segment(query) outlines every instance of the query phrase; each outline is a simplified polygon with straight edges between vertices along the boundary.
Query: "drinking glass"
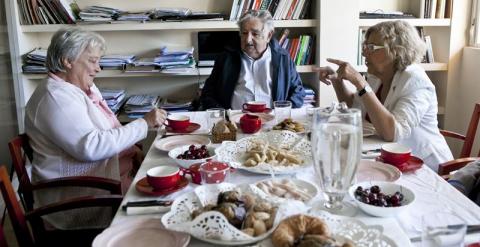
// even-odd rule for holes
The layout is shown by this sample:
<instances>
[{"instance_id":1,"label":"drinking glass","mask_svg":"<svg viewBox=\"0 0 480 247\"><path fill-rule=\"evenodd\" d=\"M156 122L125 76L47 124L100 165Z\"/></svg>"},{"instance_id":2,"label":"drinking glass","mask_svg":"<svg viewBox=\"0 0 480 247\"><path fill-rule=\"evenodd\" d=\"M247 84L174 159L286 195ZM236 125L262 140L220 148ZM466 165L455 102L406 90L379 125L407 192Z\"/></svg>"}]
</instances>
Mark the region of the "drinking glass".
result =
<instances>
[{"instance_id":1,"label":"drinking glass","mask_svg":"<svg viewBox=\"0 0 480 247\"><path fill-rule=\"evenodd\" d=\"M292 103L289 101L274 101L273 103L274 107L274 111L275 115L276 123L277 124L281 122L287 118L291 118L291 113Z\"/></svg>"},{"instance_id":2,"label":"drinking glass","mask_svg":"<svg viewBox=\"0 0 480 247\"><path fill-rule=\"evenodd\" d=\"M464 247L464 239L466 232L467 225L464 220L457 216L452 213L442 212L436 212L427 214L422 217L422 247Z\"/></svg>"},{"instance_id":3,"label":"drinking glass","mask_svg":"<svg viewBox=\"0 0 480 247\"><path fill-rule=\"evenodd\" d=\"M211 108L206 110L207 120L208 129L211 130L216 123L225 119L225 110L222 108Z\"/></svg>"},{"instance_id":4,"label":"drinking glass","mask_svg":"<svg viewBox=\"0 0 480 247\"><path fill-rule=\"evenodd\" d=\"M346 202L342 202L345 195L352 183L361 156L362 136L362 124L360 110L356 109L346 109L340 108L332 110L328 108L324 110L320 109L313 112L312 135L311 142L315 173L324 197L319 209L328 211L334 214L352 216L356 214L356 208L351 204Z\"/></svg>"}]
</instances>

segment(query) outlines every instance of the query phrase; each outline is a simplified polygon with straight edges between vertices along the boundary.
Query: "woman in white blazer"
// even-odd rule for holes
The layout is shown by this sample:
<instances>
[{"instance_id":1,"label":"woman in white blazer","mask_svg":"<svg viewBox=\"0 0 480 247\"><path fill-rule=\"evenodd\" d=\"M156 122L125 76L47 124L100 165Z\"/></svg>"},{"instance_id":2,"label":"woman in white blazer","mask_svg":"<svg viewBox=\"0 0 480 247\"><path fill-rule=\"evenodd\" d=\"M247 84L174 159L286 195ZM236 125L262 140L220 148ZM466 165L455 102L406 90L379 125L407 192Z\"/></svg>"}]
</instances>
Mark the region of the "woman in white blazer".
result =
<instances>
[{"instance_id":1,"label":"woman in white blazer","mask_svg":"<svg viewBox=\"0 0 480 247\"><path fill-rule=\"evenodd\" d=\"M326 59L340 67L335 71L328 66L318 68L320 80L328 85L333 85L339 101L344 101L351 107L361 108L365 120L371 122L379 135L385 140L396 142L409 146L412 150L412 154L422 159L426 165L437 172L438 164L454 159L444 137L439 133L437 117L438 104L434 85L421 67L416 64L424 57L426 49L425 44L419 36L415 28L403 21L389 21L380 23L369 28L365 35L365 40L362 46L362 54L365 58L367 69L366 79L347 62L334 59ZM352 91L352 84L357 89Z\"/></svg>"},{"instance_id":2,"label":"woman in white blazer","mask_svg":"<svg viewBox=\"0 0 480 247\"><path fill-rule=\"evenodd\" d=\"M155 109L148 113L144 117L122 126L110 110L93 81L96 75L100 71L99 62L101 56L105 49L105 41L99 34L75 28L58 30L53 36L47 52L46 65L49 72L48 79L37 87L26 106L25 129L33 149L32 172L32 181L38 181L54 178L85 175L110 178L120 180L119 157L132 157L136 154L132 147L135 143L145 138L149 127L156 127L162 125L166 117L166 111ZM78 210L67 214L55 214L47 218L48 222L55 227L61 229L70 229L97 226L104 226L109 223L110 215L101 212L95 208ZM35 194L35 207L73 197L106 193L93 189L64 188L43 190Z\"/></svg>"}]
</instances>

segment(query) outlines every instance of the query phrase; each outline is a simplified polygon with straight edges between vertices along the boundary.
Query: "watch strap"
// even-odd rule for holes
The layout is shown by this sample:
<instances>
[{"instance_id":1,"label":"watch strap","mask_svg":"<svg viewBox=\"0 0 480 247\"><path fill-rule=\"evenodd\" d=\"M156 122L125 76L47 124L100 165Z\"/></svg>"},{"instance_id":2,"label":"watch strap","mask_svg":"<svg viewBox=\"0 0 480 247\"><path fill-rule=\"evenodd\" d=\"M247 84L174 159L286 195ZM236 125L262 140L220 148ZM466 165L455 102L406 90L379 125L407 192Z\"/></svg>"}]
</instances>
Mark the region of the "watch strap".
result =
<instances>
[{"instance_id":1,"label":"watch strap","mask_svg":"<svg viewBox=\"0 0 480 247\"><path fill-rule=\"evenodd\" d=\"M372 88L367 84L365 87L358 91L358 96L360 97L367 93L372 92L373 92Z\"/></svg>"}]
</instances>

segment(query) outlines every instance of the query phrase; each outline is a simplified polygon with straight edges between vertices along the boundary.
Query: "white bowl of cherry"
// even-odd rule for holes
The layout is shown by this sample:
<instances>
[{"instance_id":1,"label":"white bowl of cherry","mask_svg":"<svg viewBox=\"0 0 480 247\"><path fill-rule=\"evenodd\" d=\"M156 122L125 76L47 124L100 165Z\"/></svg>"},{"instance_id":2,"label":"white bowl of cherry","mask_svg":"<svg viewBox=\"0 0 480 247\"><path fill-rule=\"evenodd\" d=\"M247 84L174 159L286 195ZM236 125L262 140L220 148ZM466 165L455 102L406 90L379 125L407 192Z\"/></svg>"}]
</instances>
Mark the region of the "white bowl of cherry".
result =
<instances>
[{"instance_id":1,"label":"white bowl of cherry","mask_svg":"<svg viewBox=\"0 0 480 247\"><path fill-rule=\"evenodd\" d=\"M203 163L209 160L213 160L216 155L213 147L202 145L185 145L173 149L169 151L168 155L180 166L188 169L192 165L198 163Z\"/></svg>"},{"instance_id":2,"label":"white bowl of cherry","mask_svg":"<svg viewBox=\"0 0 480 247\"><path fill-rule=\"evenodd\" d=\"M364 182L358 183L350 187L349 194L356 202L361 210L370 215L381 217L392 217L399 214L410 206L415 201L415 196L412 190L402 185L390 182L376 181L368 181Z\"/></svg>"}]
</instances>

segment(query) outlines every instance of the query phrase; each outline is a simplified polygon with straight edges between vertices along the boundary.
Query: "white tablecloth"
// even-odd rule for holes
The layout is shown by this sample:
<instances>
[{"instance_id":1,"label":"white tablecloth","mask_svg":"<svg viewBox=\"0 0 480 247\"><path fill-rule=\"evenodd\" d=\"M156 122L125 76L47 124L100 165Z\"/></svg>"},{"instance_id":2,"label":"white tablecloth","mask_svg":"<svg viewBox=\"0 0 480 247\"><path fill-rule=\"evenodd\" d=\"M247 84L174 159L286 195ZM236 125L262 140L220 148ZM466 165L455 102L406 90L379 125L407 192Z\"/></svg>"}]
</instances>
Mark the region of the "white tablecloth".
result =
<instances>
[{"instance_id":1,"label":"white tablecloth","mask_svg":"<svg viewBox=\"0 0 480 247\"><path fill-rule=\"evenodd\" d=\"M421 216L427 213L437 211L447 211L454 212L462 218L469 224L480 224L480 208L466 197L448 184L448 183L425 165L422 168L412 173L404 174L398 182L412 189L415 193L416 199L412 206L401 214L393 218L377 218L369 216L359 211L355 218L363 221L368 225L382 225L384 229L384 234L396 242L398 246L412 246L408 238L419 236L421 233ZM168 165L175 165L174 161L168 157L167 153L157 150L153 144L146 156L146 157L124 199L122 205L129 201L160 199L172 199L179 195L192 190L198 185L191 184L184 189L166 197L160 197L156 198L142 194L135 189L135 183L145 176L147 170L155 166ZM268 176L249 173L245 171L236 170L231 176L229 182L236 183L251 183L268 178ZM201 124L202 126L196 133L206 133L209 131L204 127L206 124L206 117L204 112L189 112L187 113L178 113L189 115L192 121ZM161 215L149 215L127 216L123 210L119 209L114 218L112 225L118 224L128 218L144 218L161 217ZM384 142L377 137L373 136L364 139L364 143L363 150L369 150L379 148ZM316 185L315 177L312 166L299 171L295 177L309 181ZM302 121L308 121L306 114L305 109L296 109L292 111L292 119ZM190 246L210 246L200 241L192 239ZM477 234L468 236L467 241L480 241L480 234ZM320 194L317 199L320 199Z\"/></svg>"}]
</instances>

